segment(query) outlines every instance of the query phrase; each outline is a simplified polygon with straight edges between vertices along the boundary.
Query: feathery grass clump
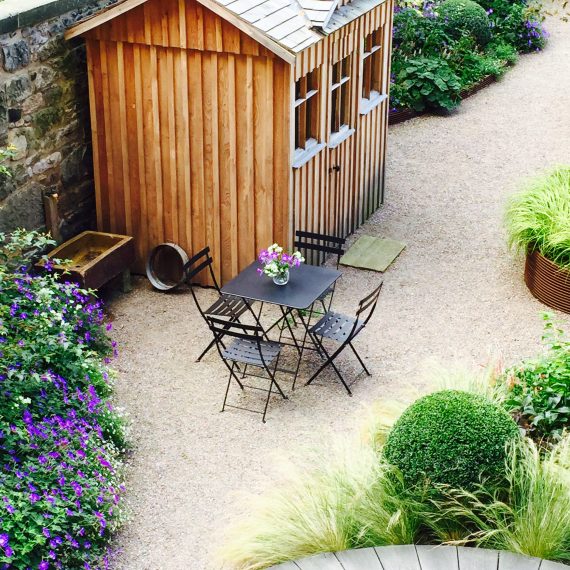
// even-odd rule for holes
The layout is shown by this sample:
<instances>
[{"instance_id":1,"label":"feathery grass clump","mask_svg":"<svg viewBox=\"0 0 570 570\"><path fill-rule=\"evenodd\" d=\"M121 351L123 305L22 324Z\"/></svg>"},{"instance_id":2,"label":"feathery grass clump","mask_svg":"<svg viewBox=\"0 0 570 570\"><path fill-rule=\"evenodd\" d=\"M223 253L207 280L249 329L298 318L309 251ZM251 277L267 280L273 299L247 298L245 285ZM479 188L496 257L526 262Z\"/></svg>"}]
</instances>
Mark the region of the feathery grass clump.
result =
<instances>
[{"instance_id":1,"label":"feathery grass clump","mask_svg":"<svg viewBox=\"0 0 570 570\"><path fill-rule=\"evenodd\" d=\"M383 462L373 443L369 443L347 439L332 448L315 451L309 464L287 466L286 479L276 482L274 488L262 495L245 497L243 518L233 527L220 555L234 567L244 570L257 570L289 560L301 558L322 552L338 551L370 545L404 544L413 543L420 523L419 504L405 496L403 479L394 470Z\"/></svg>"},{"instance_id":2,"label":"feathery grass clump","mask_svg":"<svg viewBox=\"0 0 570 570\"><path fill-rule=\"evenodd\" d=\"M461 542L470 542L488 548L493 548L545 559L566 562L570 561L570 438L567 434L552 450L546 453L535 443L527 438L517 440L511 444L505 466L506 484L493 490L481 485L477 491L449 491L446 499L438 505L439 513L434 525L454 523L473 530Z\"/></svg>"},{"instance_id":3,"label":"feathery grass clump","mask_svg":"<svg viewBox=\"0 0 570 570\"><path fill-rule=\"evenodd\" d=\"M570 166L560 166L547 175L532 180L525 189L511 197L508 203L505 217L509 244L512 249L524 253L537 250L548 259L565 269L570 269Z\"/></svg>"}]
</instances>

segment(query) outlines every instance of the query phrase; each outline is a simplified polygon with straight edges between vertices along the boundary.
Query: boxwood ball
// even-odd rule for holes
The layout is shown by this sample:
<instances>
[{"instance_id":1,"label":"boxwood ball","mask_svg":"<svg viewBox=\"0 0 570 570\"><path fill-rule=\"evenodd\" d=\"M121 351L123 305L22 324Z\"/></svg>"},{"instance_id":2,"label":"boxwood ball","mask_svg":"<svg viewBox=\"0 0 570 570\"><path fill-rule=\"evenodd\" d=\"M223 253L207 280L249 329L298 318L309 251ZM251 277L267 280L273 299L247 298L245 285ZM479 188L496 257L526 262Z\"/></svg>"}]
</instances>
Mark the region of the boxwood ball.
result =
<instances>
[{"instance_id":1,"label":"boxwood ball","mask_svg":"<svg viewBox=\"0 0 570 570\"><path fill-rule=\"evenodd\" d=\"M472 0L445 0L438 8L439 17L443 19L446 24L447 32L453 37L459 38L462 33L467 33L472 35L480 46L484 46L491 40L491 34L490 21L485 9L476 2Z\"/></svg>"},{"instance_id":2,"label":"boxwood ball","mask_svg":"<svg viewBox=\"0 0 570 570\"><path fill-rule=\"evenodd\" d=\"M480 481L482 477L499 478L504 471L504 462L506 455L506 443L520 436L518 427L508 413L482 396L456 390L445 390L423 397L410 406L394 425L388 436L384 450L385 458L392 464L398 467L407 483L412 485L427 480L433 484L443 484L457 488L470 489Z\"/></svg>"}]
</instances>

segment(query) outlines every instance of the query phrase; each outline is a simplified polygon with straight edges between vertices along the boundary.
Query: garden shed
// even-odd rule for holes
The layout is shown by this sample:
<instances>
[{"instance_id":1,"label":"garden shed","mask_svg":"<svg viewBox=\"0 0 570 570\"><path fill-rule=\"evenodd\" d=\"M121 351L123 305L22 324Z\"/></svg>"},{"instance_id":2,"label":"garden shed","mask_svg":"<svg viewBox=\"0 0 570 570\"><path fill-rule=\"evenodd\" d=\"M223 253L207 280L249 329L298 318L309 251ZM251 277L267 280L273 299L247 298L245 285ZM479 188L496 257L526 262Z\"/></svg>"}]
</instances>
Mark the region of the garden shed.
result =
<instances>
[{"instance_id":1,"label":"garden shed","mask_svg":"<svg viewBox=\"0 0 570 570\"><path fill-rule=\"evenodd\" d=\"M191 254L208 245L212 248L216 272L224 283L255 259L258 251L275 241L290 246L295 228L345 237L368 218L383 200L393 0L124 0L68 29L66 38L85 37L87 49L98 230L135 236L139 272L150 250L160 242L175 241Z\"/></svg>"}]
</instances>

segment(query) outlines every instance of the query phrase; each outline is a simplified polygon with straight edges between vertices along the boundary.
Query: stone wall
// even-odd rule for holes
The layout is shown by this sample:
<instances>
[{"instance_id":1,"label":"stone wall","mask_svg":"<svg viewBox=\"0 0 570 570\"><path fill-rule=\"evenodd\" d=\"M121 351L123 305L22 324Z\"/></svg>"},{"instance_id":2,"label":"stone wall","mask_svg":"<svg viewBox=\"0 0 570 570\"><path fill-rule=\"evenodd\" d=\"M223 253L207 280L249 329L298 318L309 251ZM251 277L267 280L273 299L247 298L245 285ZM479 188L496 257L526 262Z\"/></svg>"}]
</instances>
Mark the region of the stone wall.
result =
<instances>
[{"instance_id":1,"label":"stone wall","mask_svg":"<svg viewBox=\"0 0 570 570\"><path fill-rule=\"evenodd\" d=\"M6 164L13 174L9 177L0 175L0 231L10 231L18 227L37 229L45 226L43 199L44 195L57 194L61 237L67 238L94 226L95 215L85 51L83 42L79 39L68 42L63 37L64 30L80 19L117 0L100 0L96 2L85 0L0 0L0 147L12 146L15 154Z\"/></svg>"}]
</instances>

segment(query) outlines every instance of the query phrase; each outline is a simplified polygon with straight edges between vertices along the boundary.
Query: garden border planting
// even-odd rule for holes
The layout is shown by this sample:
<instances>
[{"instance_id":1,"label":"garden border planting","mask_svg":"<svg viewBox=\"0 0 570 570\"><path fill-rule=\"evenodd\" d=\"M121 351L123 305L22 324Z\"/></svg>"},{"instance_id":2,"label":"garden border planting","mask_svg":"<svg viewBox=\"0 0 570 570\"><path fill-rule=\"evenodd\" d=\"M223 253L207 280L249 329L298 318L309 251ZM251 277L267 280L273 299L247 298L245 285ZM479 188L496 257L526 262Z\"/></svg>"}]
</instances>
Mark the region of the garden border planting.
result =
<instances>
[{"instance_id":1,"label":"garden border planting","mask_svg":"<svg viewBox=\"0 0 570 570\"><path fill-rule=\"evenodd\" d=\"M389 113L389 125L393 125L401 123L422 115L430 113L429 111L419 112L409 108L405 108ZM461 93L461 100L464 100L474 95L480 91L497 82L499 80L494 76L488 76L477 84Z\"/></svg>"}]
</instances>

